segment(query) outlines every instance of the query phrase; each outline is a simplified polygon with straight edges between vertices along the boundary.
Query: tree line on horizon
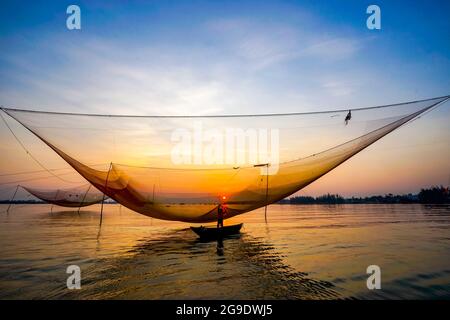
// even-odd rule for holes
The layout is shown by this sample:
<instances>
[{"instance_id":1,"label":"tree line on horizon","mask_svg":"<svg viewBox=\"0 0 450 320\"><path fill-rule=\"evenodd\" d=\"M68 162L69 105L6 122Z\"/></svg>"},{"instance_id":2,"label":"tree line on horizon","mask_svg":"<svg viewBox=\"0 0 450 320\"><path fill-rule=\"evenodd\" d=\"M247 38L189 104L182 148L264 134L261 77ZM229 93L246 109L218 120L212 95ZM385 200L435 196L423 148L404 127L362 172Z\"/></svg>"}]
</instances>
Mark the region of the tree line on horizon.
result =
<instances>
[{"instance_id":1,"label":"tree line on horizon","mask_svg":"<svg viewBox=\"0 0 450 320\"><path fill-rule=\"evenodd\" d=\"M326 194L318 197L306 196L297 196L282 200L280 203L285 204L394 204L398 203L403 204L413 203L430 204L446 204L450 203L450 192L448 187L438 186L434 186L430 188L422 188L418 194L395 195L391 194L362 197L357 197L345 198L338 194Z\"/></svg>"},{"instance_id":2,"label":"tree line on horizon","mask_svg":"<svg viewBox=\"0 0 450 320\"><path fill-rule=\"evenodd\" d=\"M277 203L284 204L379 204L393 204L397 203L406 204L410 203L433 204L450 204L450 191L449 187L437 186L432 186L434 187L421 189L418 194L394 195L390 193L385 195L379 195L364 197L357 197L345 198L338 194L327 194L316 197L308 196L297 196L281 200ZM44 204L45 202L41 200L23 200L15 199L12 203L17 204ZM116 202L112 198L104 201L107 204L115 204ZM0 200L0 204L7 204L11 203L10 200Z\"/></svg>"}]
</instances>

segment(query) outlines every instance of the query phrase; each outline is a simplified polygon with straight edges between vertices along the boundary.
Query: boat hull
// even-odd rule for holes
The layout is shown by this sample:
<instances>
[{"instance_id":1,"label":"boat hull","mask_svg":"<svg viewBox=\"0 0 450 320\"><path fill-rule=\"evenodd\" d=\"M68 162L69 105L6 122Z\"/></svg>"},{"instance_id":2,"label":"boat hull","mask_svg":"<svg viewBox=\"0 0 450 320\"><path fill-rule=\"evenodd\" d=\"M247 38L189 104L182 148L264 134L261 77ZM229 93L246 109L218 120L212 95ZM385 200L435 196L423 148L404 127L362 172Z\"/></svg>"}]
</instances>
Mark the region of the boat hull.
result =
<instances>
[{"instance_id":1,"label":"boat hull","mask_svg":"<svg viewBox=\"0 0 450 320\"><path fill-rule=\"evenodd\" d=\"M201 239L209 240L210 239L218 239L237 234L239 234L241 229L244 223L240 223L235 225L225 226L221 228L210 227L208 228L203 226L197 227L191 227L191 230L197 234Z\"/></svg>"}]
</instances>

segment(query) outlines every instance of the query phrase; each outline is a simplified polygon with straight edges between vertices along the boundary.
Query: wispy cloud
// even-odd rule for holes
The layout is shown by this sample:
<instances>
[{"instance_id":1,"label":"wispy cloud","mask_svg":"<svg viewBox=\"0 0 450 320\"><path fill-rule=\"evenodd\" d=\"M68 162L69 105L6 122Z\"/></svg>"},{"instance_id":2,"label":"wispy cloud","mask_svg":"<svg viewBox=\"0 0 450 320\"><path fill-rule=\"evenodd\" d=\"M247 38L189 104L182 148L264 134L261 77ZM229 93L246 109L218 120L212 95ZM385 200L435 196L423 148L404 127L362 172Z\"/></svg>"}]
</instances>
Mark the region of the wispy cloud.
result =
<instances>
[{"instance_id":1,"label":"wispy cloud","mask_svg":"<svg viewBox=\"0 0 450 320\"><path fill-rule=\"evenodd\" d=\"M74 41L65 34L48 34L33 40L21 37L14 46L21 49L0 53L0 59L10 67L0 70L3 81L0 91L3 104L12 106L90 112L152 114L183 114L252 113L273 112L280 108L287 112L327 109L352 104L360 106L385 103L409 98L408 87L394 78L386 78L382 65L364 63L363 58L368 52L371 38L366 36L357 37L354 32L336 29L316 30L280 20L269 21L251 17L230 17L218 19L202 21L196 32L200 41L177 42L157 41L148 42L126 37L100 38L85 33ZM384 87L384 96L378 94L380 87ZM413 73L414 66L409 66Z\"/></svg>"},{"instance_id":2,"label":"wispy cloud","mask_svg":"<svg viewBox=\"0 0 450 320\"><path fill-rule=\"evenodd\" d=\"M343 81L336 80L332 81L327 81L322 84L322 87L331 95L335 97L344 96L350 95L350 94L354 93L353 84L348 82L349 81Z\"/></svg>"},{"instance_id":3,"label":"wispy cloud","mask_svg":"<svg viewBox=\"0 0 450 320\"><path fill-rule=\"evenodd\" d=\"M355 55L360 48L361 48L363 44L361 40L357 40L353 38L333 38L315 42L304 49L303 54L326 60L333 60L348 59Z\"/></svg>"},{"instance_id":4,"label":"wispy cloud","mask_svg":"<svg viewBox=\"0 0 450 320\"><path fill-rule=\"evenodd\" d=\"M223 19L218 21L212 21L208 25L212 33L216 34L230 52L244 59L250 64L257 69L269 67L276 64L303 58L327 60L338 60L351 58L363 45L361 41L355 38L349 37L339 37L327 34L323 35L318 32L309 33L290 26L286 24L262 22L257 20L241 19Z\"/></svg>"},{"instance_id":5,"label":"wispy cloud","mask_svg":"<svg viewBox=\"0 0 450 320\"><path fill-rule=\"evenodd\" d=\"M218 102L225 96L223 84L218 81L212 81L202 76L203 68L195 69L179 63L173 53L157 51L150 47L144 48L130 56L127 52L133 49L95 39L80 46L63 45L56 48L46 48L45 54L64 57L65 63L55 68L39 66L26 55L9 60L17 69L15 73L10 75L14 80L27 88L27 94L30 98L27 104L33 105L40 104L44 107L55 109L72 106L93 112L123 113L125 109L128 113L155 114L173 113L198 114L222 111L219 107L214 107L214 102ZM17 97L9 88L5 95ZM170 54L173 59L167 59ZM122 57L128 55L128 60Z\"/></svg>"}]
</instances>

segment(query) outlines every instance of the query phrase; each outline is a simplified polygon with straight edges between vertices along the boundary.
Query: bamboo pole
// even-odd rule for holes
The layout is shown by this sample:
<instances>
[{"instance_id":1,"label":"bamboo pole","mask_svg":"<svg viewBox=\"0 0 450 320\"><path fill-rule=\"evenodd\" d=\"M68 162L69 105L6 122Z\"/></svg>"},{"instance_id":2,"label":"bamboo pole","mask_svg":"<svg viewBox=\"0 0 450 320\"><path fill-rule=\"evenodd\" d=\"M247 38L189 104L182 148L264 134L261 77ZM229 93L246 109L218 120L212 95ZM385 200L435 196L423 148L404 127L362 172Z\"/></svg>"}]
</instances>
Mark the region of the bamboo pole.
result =
<instances>
[{"instance_id":1,"label":"bamboo pole","mask_svg":"<svg viewBox=\"0 0 450 320\"><path fill-rule=\"evenodd\" d=\"M265 208L265 221L267 224L267 214L268 198L268 194L269 178L269 171L268 173L269 168L269 164L267 162L266 167L266 189Z\"/></svg>"},{"instance_id":2,"label":"bamboo pole","mask_svg":"<svg viewBox=\"0 0 450 320\"><path fill-rule=\"evenodd\" d=\"M11 208L12 202L13 201L15 197L19 187L21 186L19 185L17 185L14 193L12 198L11 199L8 207L6 211L8 214L10 209Z\"/></svg>"},{"instance_id":3,"label":"bamboo pole","mask_svg":"<svg viewBox=\"0 0 450 320\"><path fill-rule=\"evenodd\" d=\"M80 212L80 210L83 203L87 195L87 194L89 191L92 185L90 183L89 186L86 192L83 197L82 202L81 200L80 205L78 209L78 215Z\"/></svg>"},{"instance_id":4,"label":"bamboo pole","mask_svg":"<svg viewBox=\"0 0 450 320\"><path fill-rule=\"evenodd\" d=\"M100 227L102 224L103 209L105 197L106 196L104 191L103 194L103 196L101 206L100 224ZM109 176L112 166L112 162L111 161L109 168L106 179L104 188L106 192Z\"/></svg>"}]
</instances>

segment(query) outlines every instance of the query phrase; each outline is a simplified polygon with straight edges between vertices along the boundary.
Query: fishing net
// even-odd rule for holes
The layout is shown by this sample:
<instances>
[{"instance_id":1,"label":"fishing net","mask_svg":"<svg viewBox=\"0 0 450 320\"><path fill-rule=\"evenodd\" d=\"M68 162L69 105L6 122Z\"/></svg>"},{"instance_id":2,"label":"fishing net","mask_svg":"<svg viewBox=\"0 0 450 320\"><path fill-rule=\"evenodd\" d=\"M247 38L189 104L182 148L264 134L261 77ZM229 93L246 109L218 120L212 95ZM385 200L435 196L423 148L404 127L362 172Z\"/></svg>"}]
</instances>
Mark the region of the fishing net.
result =
<instances>
[{"instance_id":1,"label":"fishing net","mask_svg":"<svg viewBox=\"0 0 450 320\"><path fill-rule=\"evenodd\" d=\"M126 116L61 113L7 109L2 109L41 139L101 192L134 211L156 218L189 222L205 222L217 220L217 204L222 203L227 206L227 218L276 202L300 190L387 134L418 117L447 100L447 96L432 99L385 106L338 111L288 114L209 116ZM102 168L94 168L88 163L108 163Z\"/></svg>"},{"instance_id":2,"label":"fishing net","mask_svg":"<svg viewBox=\"0 0 450 320\"><path fill-rule=\"evenodd\" d=\"M33 188L22 186L20 186L34 196L45 202L60 206L67 207L83 207L98 203L103 200L103 194L95 188L90 184L68 189L45 190Z\"/></svg>"}]
</instances>

